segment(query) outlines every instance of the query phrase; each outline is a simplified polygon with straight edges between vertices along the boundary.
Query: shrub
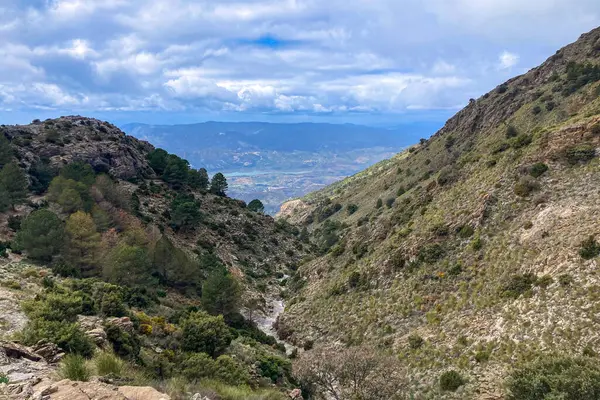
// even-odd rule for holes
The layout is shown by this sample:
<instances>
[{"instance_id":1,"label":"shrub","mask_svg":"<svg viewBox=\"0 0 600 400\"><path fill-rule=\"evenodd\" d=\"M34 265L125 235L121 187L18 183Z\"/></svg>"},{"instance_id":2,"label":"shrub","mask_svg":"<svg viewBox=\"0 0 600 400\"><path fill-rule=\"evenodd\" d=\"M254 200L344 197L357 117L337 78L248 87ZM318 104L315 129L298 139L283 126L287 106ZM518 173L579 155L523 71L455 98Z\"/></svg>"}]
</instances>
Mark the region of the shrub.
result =
<instances>
[{"instance_id":1,"label":"shrub","mask_svg":"<svg viewBox=\"0 0 600 400\"><path fill-rule=\"evenodd\" d=\"M112 375L118 377L122 374L124 366L124 362L118 357L113 353L105 351L101 351L95 355L93 361L97 372L99 376Z\"/></svg>"},{"instance_id":2,"label":"shrub","mask_svg":"<svg viewBox=\"0 0 600 400\"><path fill-rule=\"evenodd\" d=\"M14 232L18 231L20 229L21 225L22 218L19 216L10 216L8 219L8 227Z\"/></svg>"},{"instance_id":3,"label":"shrub","mask_svg":"<svg viewBox=\"0 0 600 400\"><path fill-rule=\"evenodd\" d=\"M450 149L456 142L456 140L451 134L450 136L446 137L445 142L445 147L446 149Z\"/></svg>"},{"instance_id":4,"label":"shrub","mask_svg":"<svg viewBox=\"0 0 600 400\"><path fill-rule=\"evenodd\" d=\"M64 293L56 292L52 292L34 300L27 301L23 303L23 309L31 319L43 319L49 321L58 321L75 322L77 315L82 313L83 309L83 297L79 294L68 292Z\"/></svg>"},{"instance_id":5,"label":"shrub","mask_svg":"<svg viewBox=\"0 0 600 400\"><path fill-rule=\"evenodd\" d=\"M533 107L532 112L535 115L540 114L542 111L541 107L538 105L537 105Z\"/></svg>"},{"instance_id":6,"label":"shrub","mask_svg":"<svg viewBox=\"0 0 600 400\"><path fill-rule=\"evenodd\" d=\"M6 374L2 372L0 372L0 384L8 384L9 382L9 380Z\"/></svg>"},{"instance_id":7,"label":"shrub","mask_svg":"<svg viewBox=\"0 0 600 400\"><path fill-rule=\"evenodd\" d=\"M579 255L584 259L588 260L597 257L600 253L600 244L595 240L594 236L590 236L589 238L585 240L581 243L581 247L579 251Z\"/></svg>"},{"instance_id":8,"label":"shrub","mask_svg":"<svg viewBox=\"0 0 600 400\"><path fill-rule=\"evenodd\" d=\"M86 364L86 360L82 356L78 355L71 354L66 356L62 361L59 369L59 373L62 378L69 379L73 381L88 381L91 374Z\"/></svg>"},{"instance_id":9,"label":"shrub","mask_svg":"<svg viewBox=\"0 0 600 400\"><path fill-rule=\"evenodd\" d=\"M25 328L20 335L21 340L27 345L34 345L41 340L48 341L54 343L66 352L78 354L84 357L91 357L95 348L94 344L88 336L80 330L76 323L68 323L61 321L47 321L40 319L35 319L28 322Z\"/></svg>"},{"instance_id":10,"label":"shrub","mask_svg":"<svg viewBox=\"0 0 600 400\"><path fill-rule=\"evenodd\" d=\"M531 273L524 274L512 275L502 288L502 294L507 297L513 298L517 298L531 289L533 284L536 283L536 276Z\"/></svg>"},{"instance_id":11,"label":"shrub","mask_svg":"<svg viewBox=\"0 0 600 400\"><path fill-rule=\"evenodd\" d=\"M347 207L347 214L350 215L354 214L357 210L358 210L359 206L355 204L348 204Z\"/></svg>"},{"instance_id":12,"label":"shrub","mask_svg":"<svg viewBox=\"0 0 600 400\"><path fill-rule=\"evenodd\" d=\"M391 197L386 200L386 205L389 209L390 208L394 205L395 201L395 198Z\"/></svg>"},{"instance_id":13,"label":"shrub","mask_svg":"<svg viewBox=\"0 0 600 400\"><path fill-rule=\"evenodd\" d=\"M593 146L586 144L583 144L571 147L570 147L565 150L565 158L570 165L575 165L579 163L583 163L587 162L591 160L595 157L595 149Z\"/></svg>"},{"instance_id":14,"label":"shrub","mask_svg":"<svg viewBox=\"0 0 600 400\"><path fill-rule=\"evenodd\" d=\"M491 355L489 350L480 350L476 352L474 357L476 361L476 362L481 363L486 362L489 360L490 356Z\"/></svg>"},{"instance_id":15,"label":"shrub","mask_svg":"<svg viewBox=\"0 0 600 400\"><path fill-rule=\"evenodd\" d=\"M422 347L424 343L424 339L420 336L416 334L413 334L408 337L408 343L410 348L413 349L418 349Z\"/></svg>"},{"instance_id":16,"label":"shrub","mask_svg":"<svg viewBox=\"0 0 600 400\"><path fill-rule=\"evenodd\" d=\"M378 207L378 209L382 207L383 203L382 199L380 197L378 200L377 198L376 207L377 209Z\"/></svg>"},{"instance_id":17,"label":"shrub","mask_svg":"<svg viewBox=\"0 0 600 400\"><path fill-rule=\"evenodd\" d=\"M547 165L541 162L539 162L534 164L529 167L529 174L534 177L536 178L542 175L549 169Z\"/></svg>"},{"instance_id":18,"label":"shrub","mask_svg":"<svg viewBox=\"0 0 600 400\"><path fill-rule=\"evenodd\" d=\"M591 127L591 133L594 135L600 135L600 123L597 123Z\"/></svg>"},{"instance_id":19,"label":"shrub","mask_svg":"<svg viewBox=\"0 0 600 400\"><path fill-rule=\"evenodd\" d=\"M449 371L445 372L441 375L439 380L440 388L444 391L450 391L455 392L458 388L466 383L463 377L458 372L454 370Z\"/></svg>"},{"instance_id":20,"label":"shrub","mask_svg":"<svg viewBox=\"0 0 600 400\"><path fill-rule=\"evenodd\" d=\"M512 139L511 138L510 145L515 149L519 149L523 147L527 146L532 143L532 136L527 134L519 134L518 136Z\"/></svg>"},{"instance_id":21,"label":"shrub","mask_svg":"<svg viewBox=\"0 0 600 400\"><path fill-rule=\"evenodd\" d=\"M521 178L515 185L514 189L514 193L518 196L522 197L526 197L530 195L533 191L539 190L539 184L531 178L526 176Z\"/></svg>"},{"instance_id":22,"label":"shrub","mask_svg":"<svg viewBox=\"0 0 600 400\"><path fill-rule=\"evenodd\" d=\"M182 373L189 381L196 381L201 379L213 377L215 369L215 361L210 356L205 353L194 353L184 360L182 366Z\"/></svg>"},{"instance_id":23,"label":"shrub","mask_svg":"<svg viewBox=\"0 0 600 400\"><path fill-rule=\"evenodd\" d=\"M571 275L567 274L561 274L560 276L559 274L558 280L561 286L567 286L571 285L574 281L573 277Z\"/></svg>"},{"instance_id":24,"label":"shrub","mask_svg":"<svg viewBox=\"0 0 600 400\"><path fill-rule=\"evenodd\" d=\"M443 257L446 252L440 244L434 243L436 244L427 245L421 248L418 255L419 260L423 262L429 263L433 263L437 261Z\"/></svg>"},{"instance_id":25,"label":"shrub","mask_svg":"<svg viewBox=\"0 0 600 400\"><path fill-rule=\"evenodd\" d=\"M270 378L273 383L276 383L278 380L291 372L291 363L287 360L277 356L267 355L258 360L258 367L262 376L265 377Z\"/></svg>"},{"instance_id":26,"label":"shrub","mask_svg":"<svg viewBox=\"0 0 600 400\"><path fill-rule=\"evenodd\" d=\"M512 125L508 125L506 129L506 133L505 134L506 138L512 138L518 136L518 132L516 128Z\"/></svg>"},{"instance_id":27,"label":"shrub","mask_svg":"<svg viewBox=\"0 0 600 400\"><path fill-rule=\"evenodd\" d=\"M508 395L507 400L538 400L550 399L573 400L591 400L600 398L600 365L596 359L589 358L552 357L547 356L516 369L512 372L507 381Z\"/></svg>"},{"instance_id":28,"label":"shrub","mask_svg":"<svg viewBox=\"0 0 600 400\"><path fill-rule=\"evenodd\" d=\"M462 226L458 233L459 236L464 239L471 237L474 233L475 232L474 228L470 225L466 225Z\"/></svg>"},{"instance_id":29,"label":"shrub","mask_svg":"<svg viewBox=\"0 0 600 400\"><path fill-rule=\"evenodd\" d=\"M229 345L232 339L232 336L228 326L224 322L223 316L211 316L202 312L194 312L182 323L182 346L183 350L191 352L201 352L206 353L213 357L222 354Z\"/></svg>"},{"instance_id":30,"label":"shrub","mask_svg":"<svg viewBox=\"0 0 600 400\"><path fill-rule=\"evenodd\" d=\"M442 169L439 174L437 179L437 183L441 186L454 182L456 179L456 175L454 171L451 167L447 166L443 168Z\"/></svg>"},{"instance_id":31,"label":"shrub","mask_svg":"<svg viewBox=\"0 0 600 400\"><path fill-rule=\"evenodd\" d=\"M108 341L112 344L113 351L118 355L122 357L134 358L138 356L141 346L139 338L135 334L124 330L118 326L110 323L105 329Z\"/></svg>"}]
</instances>

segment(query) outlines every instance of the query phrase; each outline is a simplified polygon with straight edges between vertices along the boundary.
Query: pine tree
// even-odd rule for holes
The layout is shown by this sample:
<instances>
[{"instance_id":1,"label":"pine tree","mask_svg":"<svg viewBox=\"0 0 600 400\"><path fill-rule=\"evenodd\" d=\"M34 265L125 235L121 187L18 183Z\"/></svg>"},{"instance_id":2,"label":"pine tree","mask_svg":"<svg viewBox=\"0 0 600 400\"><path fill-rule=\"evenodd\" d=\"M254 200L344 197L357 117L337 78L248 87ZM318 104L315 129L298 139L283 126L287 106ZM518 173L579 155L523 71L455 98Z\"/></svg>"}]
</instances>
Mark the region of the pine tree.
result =
<instances>
[{"instance_id":1,"label":"pine tree","mask_svg":"<svg viewBox=\"0 0 600 400\"><path fill-rule=\"evenodd\" d=\"M10 206L14 207L17 204L23 203L27 196L29 183L26 176L19 166L16 163L12 162L3 167L0 171L0 190L4 190L7 195Z\"/></svg>"},{"instance_id":2,"label":"pine tree","mask_svg":"<svg viewBox=\"0 0 600 400\"><path fill-rule=\"evenodd\" d=\"M249 203L247 208L251 211L262 213L264 212L264 207L263 203L259 200L258 199L254 199Z\"/></svg>"},{"instance_id":3,"label":"pine tree","mask_svg":"<svg viewBox=\"0 0 600 400\"><path fill-rule=\"evenodd\" d=\"M81 211L78 211L70 216L66 223L65 231L66 235L65 257L72 265L80 268L83 276L89 276L93 274L97 259L100 242L100 236L97 231L95 224L91 216Z\"/></svg>"},{"instance_id":4,"label":"pine tree","mask_svg":"<svg viewBox=\"0 0 600 400\"><path fill-rule=\"evenodd\" d=\"M241 287L237 279L224 269L218 269L209 275L202 288L202 304L205 310L214 315L220 315L229 316L237 312L239 308L241 299Z\"/></svg>"},{"instance_id":5,"label":"pine tree","mask_svg":"<svg viewBox=\"0 0 600 400\"><path fill-rule=\"evenodd\" d=\"M13 150L11 146L10 141L5 137L3 133L0 132L0 168L4 167L4 166L12 161L13 157Z\"/></svg>"},{"instance_id":6,"label":"pine tree","mask_svg":"<svg viewBox=\"0 0 600 400\"><path fill-rule=\"evenodd\" d=\"M15 241L18 248L26 251L29 258L40 261L51 261L53 256L57 254L63 245L64 239L64 228L62 223L56 214L46 209L43 209L33 212L23 221Z\"/></svg>"},{"instance_id":7,"label":"pine tree","mask_svg":"<svg viewBox=\"0 0 600 400\"><path fill-rule=\"evenodd\" d=\"M228 186L225 176L221 173L219 172L214 175L211 182L210 188L210 192L213 194L220 196L226 196L226 193Z\"/></svg>"},{"instance_id":8,"label":"pine tree","mask_svg":"<svg viewBox=\"0 0 600 400\"><path fill-rule=\"evenodd\" d=\"M203 191L207 190L209 184L209 180L208 175L206 169L202 168L198 170L192 170L194 169L189 170L188 175L187 182L188 180L188 185L194 189L198 189Z\"/></svg>"}]
</instances>

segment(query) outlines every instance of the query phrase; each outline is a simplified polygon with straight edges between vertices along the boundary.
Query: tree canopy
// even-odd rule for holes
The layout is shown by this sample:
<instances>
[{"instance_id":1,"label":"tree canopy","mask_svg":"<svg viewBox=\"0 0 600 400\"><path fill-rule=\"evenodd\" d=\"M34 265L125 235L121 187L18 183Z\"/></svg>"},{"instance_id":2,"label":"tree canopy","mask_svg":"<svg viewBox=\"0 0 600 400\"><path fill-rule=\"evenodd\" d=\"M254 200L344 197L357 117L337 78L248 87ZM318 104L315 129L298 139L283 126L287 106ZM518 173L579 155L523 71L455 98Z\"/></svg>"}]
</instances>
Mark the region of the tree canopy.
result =
<instances>
[{"instance_id":1,"label":"tree canopy","mask_svg":"<svg viewBox=\"0 0 600 400\"><path fill-rule=\"evenodd\" d=\"M16 238L17 247L26 251L29 258L40 261L51 261L53 256L58 254L63 244L64 230L63 224L56 214L46 209L43 209L32 212L22 223Z\"/></svg>"},{"instance_id":2,"label":"tree canopy","mask_svg":"<svg viewBox=\"0 0 600 400\"><path fill-rule=\"evenodd\" d=\"M211 273L203 284L202 289L202 304L205 310L214 315L220 315L229 316L237 312L239 308L241 300L241 286L237 279L233 276L223 267L218 269Z\"/></svg>"},{"instance_id":3,"label":"tree canopy","mask_svg":"<svg viewBox=\"0 0 600 400\"><path fill-rule=\"evenodd\" d=\"M26 176L20 167L14 162L10 162L4 166L0 172L0 191L4 191L9 204L9 205L13 207L17 204L23 203L27 196L29 183Z\"/></svg>"},{"instance_id":4,"label":"tree canopy","mask_svg":"<svg viewBox=\"0 0 600 400\"><path fill-rule=\"evenodd\" d=\"M254 199L248 204L247 208L251 211L262 213L263 213L265 208L264 207L263 203L259 200L258 199Z\"/></svg>"},{"instance_id":5,"label":"tree canopy","mask_svg":"<svg viewBox=\"0 0 600 400\"><path fill-rule=\"evenodd\" d=\"M228 188L227 180L223 174L219 172L214 175L211 181L210 190L211 193L220 196L226 196L226 192Z\"/></svg>"}]
</instances>

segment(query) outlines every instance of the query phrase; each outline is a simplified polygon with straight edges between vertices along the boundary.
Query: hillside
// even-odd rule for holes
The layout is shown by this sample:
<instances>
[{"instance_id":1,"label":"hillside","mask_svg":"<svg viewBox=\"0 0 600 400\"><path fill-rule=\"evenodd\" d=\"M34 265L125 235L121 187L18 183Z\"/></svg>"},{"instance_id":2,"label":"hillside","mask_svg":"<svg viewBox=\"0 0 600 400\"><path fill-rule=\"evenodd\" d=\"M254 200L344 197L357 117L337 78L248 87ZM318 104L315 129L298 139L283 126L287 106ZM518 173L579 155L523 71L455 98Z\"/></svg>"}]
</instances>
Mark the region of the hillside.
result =
<instances>
[{"instance_id":1,"label":"hillside","mask_svg":"<svg viewBox=\"0 0 600 400\"><path fill-rule=\"evenodd\" d=\"M305 123L219 122L208 122L188 125L161 125L129 124L122 126L126 132L138 138L147 140L189 160L193 166L201 166L212 172L223 171L229 180L231 195L249 202L256 198L262 199L269 213L275 213L284 201L302 196L355 173L381 160L391 156L432 130L427 124L414 124L392 129L387 129L348 124Z\"/></svg>"},{"instance_id":2,"label":"hillside","mask_svg":"<svg viewBox=\"0 0 600 400\"><path fill-rule=\"evenodd\" d=\"M501 399L598 398L597 388L578 391L544 377L528 394L515 394L519 383L538 380L523 371L519 382L515 370L557 357L581 357L577 365L595 364L588 371L598 371L596 355L600 350L600 329L597 273L600 250L600 41L600 27L559 51L540 66L495 88L460 111L438 133L405 151L358 174L298 200L285 204L279 217L304 226L321 255L305 261L289 281L287 307L278 324L280 335L299 346L308 344L307 361L317 360L325 345L358 348L375 345L384 355L399 358L398 375L386 374L395 384L398 398L429 399ZM318 387L326 387L313 374L306 374Z\"/></svg>"},{"instance_id":3,"label":"hillside","mask_svg":"<svg viewBox=\"0 0 600 400\"><path fill-rule=\"evenodd\" d=\"M245 202L227 197L225 179L217 173L211 181L205 171L191 169L187 161L127 135L109 123L78 116L38 121L26 126L0 126L0 305L0 339L18 340L38 355L26 356L39 363L28 365L4 341L0 347L0 396L10 394L25 399L29 390L60 376L76 380L68 366L82 368L77 356L89 358L94 371L104 383L155 386L178 400L196 391L213 400L227 392L231 398L283 398L294 385L284 347L261 331L260 321L271 316L280 296L282 281L311 250L297 238L299 232L292 226L246 207Z\"/></svg>"}]
</instances>

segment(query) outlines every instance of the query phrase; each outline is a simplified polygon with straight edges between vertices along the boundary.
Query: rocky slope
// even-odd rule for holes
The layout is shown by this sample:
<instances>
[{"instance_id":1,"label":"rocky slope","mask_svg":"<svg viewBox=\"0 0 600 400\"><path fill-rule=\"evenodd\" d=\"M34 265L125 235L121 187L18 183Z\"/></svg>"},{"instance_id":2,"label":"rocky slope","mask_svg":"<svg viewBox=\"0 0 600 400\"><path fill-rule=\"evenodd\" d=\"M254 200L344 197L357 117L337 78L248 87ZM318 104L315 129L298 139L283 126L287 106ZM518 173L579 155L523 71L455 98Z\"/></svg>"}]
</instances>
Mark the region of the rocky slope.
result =
<instances>
[{"instance_id":1,"label":"rocky slope","mask_svg":"<svg viewBox=\"0 0 600 400\"><path fill-rule=\"evenodd\" d=\"M560 50L540 66L497 87L459 112L436 134L407 151L347 179L283 207L280 217L304 226L322 255L304 263L288 283L291 294L278 328L282 335L295 343L360 345L369 343L399 357L405 367L405 378L397 383L415 398L500 399L506 395L504 381L510 369L540 354L593 354L600 351L598 281L597 275L600 229L600 28L583 35L577 42ZM442 391L437 383L441 373L450 369L458 370L467 381L456 392Z\"/></svg>"}]
</instances>

